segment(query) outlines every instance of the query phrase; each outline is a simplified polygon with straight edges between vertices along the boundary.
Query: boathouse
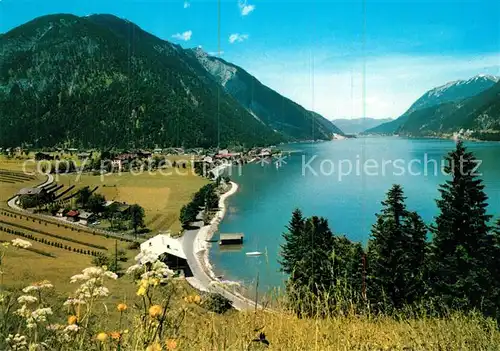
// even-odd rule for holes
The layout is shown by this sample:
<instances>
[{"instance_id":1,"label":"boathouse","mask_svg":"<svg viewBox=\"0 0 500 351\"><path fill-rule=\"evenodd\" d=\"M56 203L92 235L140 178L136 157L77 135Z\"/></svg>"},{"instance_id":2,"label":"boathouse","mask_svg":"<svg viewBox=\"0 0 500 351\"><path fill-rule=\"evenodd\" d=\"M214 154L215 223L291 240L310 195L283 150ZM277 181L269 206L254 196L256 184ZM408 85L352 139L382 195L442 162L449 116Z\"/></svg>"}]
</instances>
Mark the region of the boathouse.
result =
<instances>
[{"instance_id":1,"label":"boathouse","mask_svg":"<svg viewBox=\"0 0 500 351\"><path fill-rule=\"evenodd\" d=\"M239 245L243 244L243 240L244 236L243 233L233 233L229 234L220 234L220 239L219 244L222 245Z\"/></svg>"}]
</instances>

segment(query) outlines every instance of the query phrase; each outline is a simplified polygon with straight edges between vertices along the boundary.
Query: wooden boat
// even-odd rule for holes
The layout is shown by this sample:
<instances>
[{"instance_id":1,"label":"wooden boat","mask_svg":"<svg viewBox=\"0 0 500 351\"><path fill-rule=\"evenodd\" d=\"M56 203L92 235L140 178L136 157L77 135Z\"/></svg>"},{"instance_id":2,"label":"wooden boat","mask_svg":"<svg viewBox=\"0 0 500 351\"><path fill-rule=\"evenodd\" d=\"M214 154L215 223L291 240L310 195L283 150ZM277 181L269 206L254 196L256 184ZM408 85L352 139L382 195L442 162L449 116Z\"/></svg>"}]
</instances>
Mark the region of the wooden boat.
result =
<instances>
[{"instance_id":1,"label":"wooden boat","mask_svg":"<svg viewBox=\"0 0 500 351\"><path fill-rule=\"evenodd\" d=\"M258 252L257 251L253 252L247 252L246 255L249 256L258 256L262 255L262 252Z\"/></svg>"}]
</instances>

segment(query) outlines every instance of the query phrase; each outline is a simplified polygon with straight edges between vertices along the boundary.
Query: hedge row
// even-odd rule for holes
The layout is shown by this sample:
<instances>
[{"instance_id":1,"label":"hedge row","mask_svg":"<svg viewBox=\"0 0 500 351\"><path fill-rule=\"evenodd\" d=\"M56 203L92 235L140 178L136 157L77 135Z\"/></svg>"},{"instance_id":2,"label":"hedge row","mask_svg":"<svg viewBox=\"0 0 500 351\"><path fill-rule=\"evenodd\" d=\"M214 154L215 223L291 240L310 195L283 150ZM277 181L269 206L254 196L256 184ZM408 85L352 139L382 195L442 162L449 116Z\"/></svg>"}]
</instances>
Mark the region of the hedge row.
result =
<instances>
[{"instance_id":1,"label":"hedge row","mask_svg":"<svg viewBox=\"0 0 500 351\"><path fill-rule=\"evenodd\" d=\"M30 240L62 249L86 255L96 256L100 252L96 251L86 250L78 248L73 248L70 246L57 242L53 242L43 238L38 238L33 235L0 226L0 231L6 232L6 233L14 235L23 237Z\"/></svg>"},{"instance_id":2,"label":"hedge row","mask_svg":"<svg viewBox=\"0 0 500 351\"><path fill-rule=\"evenodd\" d=\"M17 228L33 232L50 237L58 239L75 243L90 247L96 249L107 250L107 248L103 246L89 243L59 235L50 233L25 226L15 223L7 222L0 220L0 223L16 227Z\"/></svg>"},{"instance_id":3,"label":"hedge row","mask_svg":"<svg viewBox=\"0 0 500 351\"><path fill-rule=\"evenodd\" d=\"M33 252L47 257L56 258L57 256L51 253L43 251L43 250L38 249L30 247L31 248L26 248L25 250ZM9 242L10 241L0 240L0 244L1 243Z\"/></svg>"},{"instance_id":4,"label":"hedge row","mask_svg":"<svg viewBox=\"0 0 500 351\"><path fill-rule=\"evenodd\" d=\"M67 225L53 221L37 217L33 217L25 214L21 214L17 212L12 211L5 209L0 210L0 214L10 217L17 218L18 215L21 220L25 216L28 222L31 218L33 222L38 221L40 225L43 221L46 227L48 224L57 225L57 227L61 227L69 229L73 231L82 232L82 231L89 234L102 236L108 239L112 237L123 242L127 242L130 243L135 241L135 240L117 236L112 236L108 234L88 229L88 230L81 228L76 228L73 226Z\"/></svg>"}]
</instances>

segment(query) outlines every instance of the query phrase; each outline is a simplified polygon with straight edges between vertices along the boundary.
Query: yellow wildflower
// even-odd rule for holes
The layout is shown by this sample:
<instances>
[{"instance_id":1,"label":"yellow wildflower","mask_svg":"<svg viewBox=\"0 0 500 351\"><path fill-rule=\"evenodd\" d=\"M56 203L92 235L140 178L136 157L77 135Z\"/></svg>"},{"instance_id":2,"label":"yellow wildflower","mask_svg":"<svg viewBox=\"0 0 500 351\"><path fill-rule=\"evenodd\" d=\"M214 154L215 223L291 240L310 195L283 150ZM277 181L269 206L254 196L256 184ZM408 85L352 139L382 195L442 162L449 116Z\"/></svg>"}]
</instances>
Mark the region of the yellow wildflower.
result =
<instances>
[{"instance_id":1,"label":"yellow wildflower","mask_svg":"<svg viewBox=\"0 0 500 351\"><path fill-rule=\"evenodd\" d=\"M159 305L154 305L149 308L149 315L153 318L158 318L163 312L163 308Z\"/></svg>"},{"instance_id":2,"label":"yellow wildflower","mask_svg":"<svg viewBox=\"0 0 500 351\"><path fill-rule=\"evenodd\" d=\"M177 341L174 339L168 339L166 342L166 346L167 350L175 350L177 347Z\"/></svg>"},{"instance_id":3,"label":"yellow wildflower","mask_svg":"<svg viewBox=\"0 0 500 351\"><path fill-rule=\"evenodd\" d=\"M103 332L99 333L96 337L96 338L98 341L105 342L107 339L108 335L106 333Z\"/></svg>"},{"instance_id":4,"label":"yellow wildflower","mask_svg":"<svg viewBox=\"0 0 500 351\"><path fill-rule=\"evenodd\" d=\"M125 303L121 303L117 305L117 310L120 312L124 312L128 308L126 304Z\"/></svg>"},{"instance_id":5,"label":"yellow wildflower","mask_svg":"<svg viewBox=\"0 0 500 351\"><path fill-rule=\"evenodd\" d=\"M162 351L162 348L160 344L156 342L150 345L146 348L146 351Z\"/></svg>"},{"instance_id":6,"label":"yellow wildflower","mask_svg":"<svg viewBox=\"0 0 500 351\"><path fill-rule=\"evenodd\" d=\"M68 325L72 325L77 323L77 317L73 315L72 315L68 317Z\"/></svg>"},{"instance_id":7,"label":"yellow wildflower","mask_svg":"<svg viewBox=\"0 0 500 351\"><path fill-rule=\"evenodd\" d=\"M138 290L136 294L138 295L136 296L143 296L145 295L147 290L146 289L143 285L141 285Z\"/></svg>"},{"instance_id":8,"label":"yellow wildflower","mask_svg":"<svg viewBox=\"0 0 500 351\"><path fill-rule=\"evenodd\" d=\"M193 302L197 304L199 304L201 301L201 297L199 295L195 295L193 298Z\"/></svg>"}]
</instances>

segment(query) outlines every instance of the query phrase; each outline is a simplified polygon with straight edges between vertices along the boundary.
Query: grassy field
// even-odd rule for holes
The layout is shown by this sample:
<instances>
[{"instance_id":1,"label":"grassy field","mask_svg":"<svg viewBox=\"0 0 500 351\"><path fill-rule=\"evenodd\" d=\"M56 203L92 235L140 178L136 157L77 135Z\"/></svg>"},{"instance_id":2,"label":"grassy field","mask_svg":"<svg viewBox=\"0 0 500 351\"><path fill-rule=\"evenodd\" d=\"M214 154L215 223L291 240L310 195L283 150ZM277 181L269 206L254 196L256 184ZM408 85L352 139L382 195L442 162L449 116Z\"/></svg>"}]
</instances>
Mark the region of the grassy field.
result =
<instances>
[{"instance_id":1,"label":"grassy field","mask_svg":"<svg viewBox=\"0 0 500 351\"><path fill-rule=\"evenodd\" d=\"M159 173L150 174L146 172L139 175L128 173L106 175L102 177L98 175L61 175L58 179L57 183L68 187L74 184L76 189L86 186L91 188L98 187L96 192L104 195L106 199L124 202L131 204L137 203L145 209L145 222L148 228L154 233L161 231L170 230L174 233L178 232L181 228L179 220L179 213L182 206L189 202L194 193L208 181L204 179L194 175L188 170L181 170L189 173L185 175L181 175L172 170L172 175L163 175Z\"/></svg>"},{"instance_id":2,"label":"grassy field","mask_svg":"<svg viewBox=\"0 0 500 351\"><path fill-rule=\"evenodd\" d=\"M60 248L31 240L34 249L51 254L56 258L48 257L33 251L11 249L2 269L14 274L5 275L4 282L7 286L22 286L38 280L49 279L65 294L75 288L69 284L69 277L77 273L82 269L91 265L92 256L70 251L73 249L99 251L109 254L115 251L115 239L93 234L91 229L77 229L53 219L47 219L34 215L14 215L15 211L9 210L6 203L20 188L36 186L46 180L45 175L27 176L22 172L24 159L9 159L0 156L0 206L6 209L0 212L0 224L4 229L17 230L40 241L44 240L64 247ZM65 197L85 186L98 187L97 191L105 196L107 200L123 201L132 204L137 203L145 209L145 222L154 235L161 230L170 230L174 232L180 231L179 214L180 208L189 201L194 193L208 181L194 175L189 168L179 170L188 174L180 176L175 169L166 170L162 173L134 175L127 173L107 175L103 177L85 174L80 176L74 174L56 176L56 183L64 186L58 193L73 185L74 189L64 196ZM118 249L126 249L129 261L121 265L125 267L132 264L132 258L137 254L137 250L127 250L128 243L118 241ZM121 286L120 280L112 284L117 284L118 291L125 293L136 288L132 285ZM19 236L0 231L0 240L9 241ZM92 246L102 246L108 250L98 249ZM32 163L28 171L35 170ZM182 159L178 156L171 161ZM69 246L70 250L63 248Z\"/></svg>"}]
</instances>

